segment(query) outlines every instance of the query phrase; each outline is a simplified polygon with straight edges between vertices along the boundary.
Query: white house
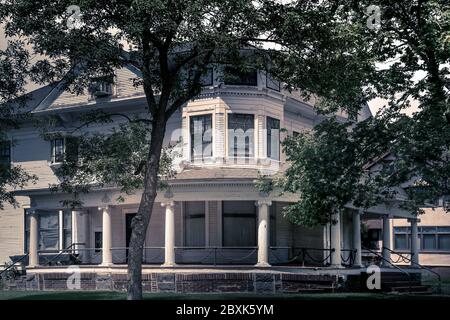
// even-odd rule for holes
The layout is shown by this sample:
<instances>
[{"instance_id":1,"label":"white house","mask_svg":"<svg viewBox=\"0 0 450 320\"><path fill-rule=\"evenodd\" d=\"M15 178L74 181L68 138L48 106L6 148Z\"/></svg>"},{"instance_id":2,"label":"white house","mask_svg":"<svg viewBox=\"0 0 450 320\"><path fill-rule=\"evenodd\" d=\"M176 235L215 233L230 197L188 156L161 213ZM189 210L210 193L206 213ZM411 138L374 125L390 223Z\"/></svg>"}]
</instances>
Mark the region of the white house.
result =
<instances>
[{"instance_id":1,"label":"white house","mask_svg":"<svg viewBox=\"0 0 450 320\"><path fill-rule=\"evenodd\" d=\"M217 70L211 70L205 80L202 94L175 113L169 121L165 143L176 144L180 157L174 160L178 174L169 182L170 191L159 191L148 230L144 253L144 274L174 274L180 279L188 273L216 274L216 279L227 279L226 274L233 273L236 287L240 285L239 273L259 283L258 276L269 274L275 291L280 280L285 288L291 276L300 274L342 276L362 273L360 218L382 220L385 230L391 228L392 220L408 219L413 237L417 237L417 219L399 208L401 198L364 211L349 206L348 210L335 217L337 224L309 229L291 224L281 213L283 206L295 200L298 195L261 194L253 184L259 173L277 174L287 165L280 145L284 136L312 128L321 118L313 109L314 101L304 101L299 94L286 92L264 72L242 74L233 83L220 83ZM2 148L1 160L20 166L39 177L38 183L17 192L21 208L8 208L0 214L0 262L8 261L10 256L26 255L27 273L38 275L35 285L42 288L46 274L65 272L63 264L75 263L87 274L120 274L126 273L127 249L130 237L130 222L139 205L140 193L127 196L122 204L115 201L120 192L115 187L98 189L82 196L83 207L73 211L61 206L61 202L67 195L50 192L49 184L59 182L53 171L64 157L66 139L45 141L30 123L8 133L12 143ZM132 79L141 75L133 66L117 70L114 86L102 86L102 95L76 95L54 88L46 87L35 91L29 107L35 117L57 116L61 122L58 132L69 132L79 124L79 115L87 110L98 109L108 112L132 115L144 113L145 98L141 89L133 87ZM383 247L392 247L391 233L385 233ZM366 106L360 115L361 120L372 115ZM417 262L417 245L411 247L413 261ZM112 125L85 129L108 131ZM387 249L382 251L383 259L389 259L391 252ZM284 127L288 132L279 132ZM148 281L157 281L149 276Z\"/></svg>"}]
</instances>

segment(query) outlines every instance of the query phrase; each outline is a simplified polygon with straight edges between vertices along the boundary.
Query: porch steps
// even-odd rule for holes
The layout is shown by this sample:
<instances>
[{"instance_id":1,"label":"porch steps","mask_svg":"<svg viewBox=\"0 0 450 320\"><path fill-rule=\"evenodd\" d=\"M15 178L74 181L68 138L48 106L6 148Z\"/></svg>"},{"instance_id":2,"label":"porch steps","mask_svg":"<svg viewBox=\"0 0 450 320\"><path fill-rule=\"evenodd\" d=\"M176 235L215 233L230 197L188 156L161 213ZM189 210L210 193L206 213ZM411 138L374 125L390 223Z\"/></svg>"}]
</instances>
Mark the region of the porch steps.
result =
<instances>
[{"instance_id":1,"label":"porch steps","mask_svg":"<svg viewBox=\"0 0 450 320\"><path fill-rule=\"evenodd\" d=\"M421 273L411 273L411 278L406 274L402 273L390 272L383 272L381 275L381 279L382 291L386 292L390 294L415 294L419 295L432 294L433 292L432 288L426 285L422 285L421 277Z\"/></svg>"}]
</instances>

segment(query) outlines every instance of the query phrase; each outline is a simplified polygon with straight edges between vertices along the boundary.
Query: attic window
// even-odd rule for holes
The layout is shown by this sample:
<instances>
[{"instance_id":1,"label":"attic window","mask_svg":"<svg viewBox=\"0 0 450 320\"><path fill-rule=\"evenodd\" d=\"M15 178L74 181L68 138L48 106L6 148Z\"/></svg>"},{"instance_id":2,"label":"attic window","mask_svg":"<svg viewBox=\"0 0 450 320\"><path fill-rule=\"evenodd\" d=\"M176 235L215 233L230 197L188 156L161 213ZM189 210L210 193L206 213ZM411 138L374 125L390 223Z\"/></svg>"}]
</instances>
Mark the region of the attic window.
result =
<instances>
[{"instance_id":1,"label":"attic window","mask_svg":"<svg viewBox=\"0 0 450 320\"><path fill-rule=\"evenodd\" d=\"M92 87L92 95L93 97L98 98L110 96L113 94L113 87L112 83L104 82L96 82Z\"/></svg>"}]
</instances>

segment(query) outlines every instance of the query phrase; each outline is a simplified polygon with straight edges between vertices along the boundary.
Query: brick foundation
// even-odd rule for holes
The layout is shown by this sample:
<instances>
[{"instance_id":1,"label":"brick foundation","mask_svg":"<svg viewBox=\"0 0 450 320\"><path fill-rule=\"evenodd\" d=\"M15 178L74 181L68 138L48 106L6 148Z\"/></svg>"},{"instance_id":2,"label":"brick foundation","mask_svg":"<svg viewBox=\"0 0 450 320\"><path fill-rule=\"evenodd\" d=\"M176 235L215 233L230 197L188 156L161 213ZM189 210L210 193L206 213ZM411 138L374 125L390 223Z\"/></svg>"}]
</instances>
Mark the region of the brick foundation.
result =
<instances>
[{"instance_id":1,"label":"brick foundation","mask_svg":"<svg viewBox=\"0 0 450 320\"><path fill-rule=\"evenodd\" d=\"M223 293L227 292L242 293L296 293L306 291L313 291L332 292L339 288L344 280L334 275L317 275L305 274L273 273L269 272L265 273L213 273L148 273L142 274L143 292L206 293ZM10 287L19 290L68 290L67 282L71 273L31 273L16 280ZM115 273L86 273L81 273L81 290L103 290L126 291L127 285L127 275Z\"/></svg>"}]
</instances>

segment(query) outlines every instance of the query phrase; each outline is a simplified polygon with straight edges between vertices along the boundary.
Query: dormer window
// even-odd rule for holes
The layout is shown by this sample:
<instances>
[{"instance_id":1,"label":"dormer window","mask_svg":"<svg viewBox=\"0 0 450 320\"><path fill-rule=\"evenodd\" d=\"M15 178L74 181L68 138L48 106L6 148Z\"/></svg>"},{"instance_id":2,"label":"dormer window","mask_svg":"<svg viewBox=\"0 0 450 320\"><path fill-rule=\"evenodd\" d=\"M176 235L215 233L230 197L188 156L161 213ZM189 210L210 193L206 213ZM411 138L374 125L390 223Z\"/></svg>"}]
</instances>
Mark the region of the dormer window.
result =
<instances>
[{"instance_id":1,"label":"dormer window","mask_svg":"<svg viewBox=\"0 0 450 320\"><path fill-rule=\"evenodd\" d=\"M0 143L0 167L9 167L11 163L11 145L10 141L3 141L1 142Z\"/></svg>"},{"instance_id":2,"label":"dormer window","mask_svg":"<svg viewBox=\"0 0 450 320\"><path fill-rule=\"evenodd\" d=\"M253 86L257 86L257 70L255 69L242 70L232 67L226 67L224 71L224 83L227 85L238 85Z\"/></svg>"},{"instance_id":3,"label":"dormer window","mask_svg":"<svg viewBox=\"0 0 450 320\"><path fill-rule=\"evenodd\" d=\"M91 87L91 93L94 98L98 98L107 97L113 95L113 85L112 83L104 82L96 82L98 83L94 83Z\"/></svg>"}]
</instances>

